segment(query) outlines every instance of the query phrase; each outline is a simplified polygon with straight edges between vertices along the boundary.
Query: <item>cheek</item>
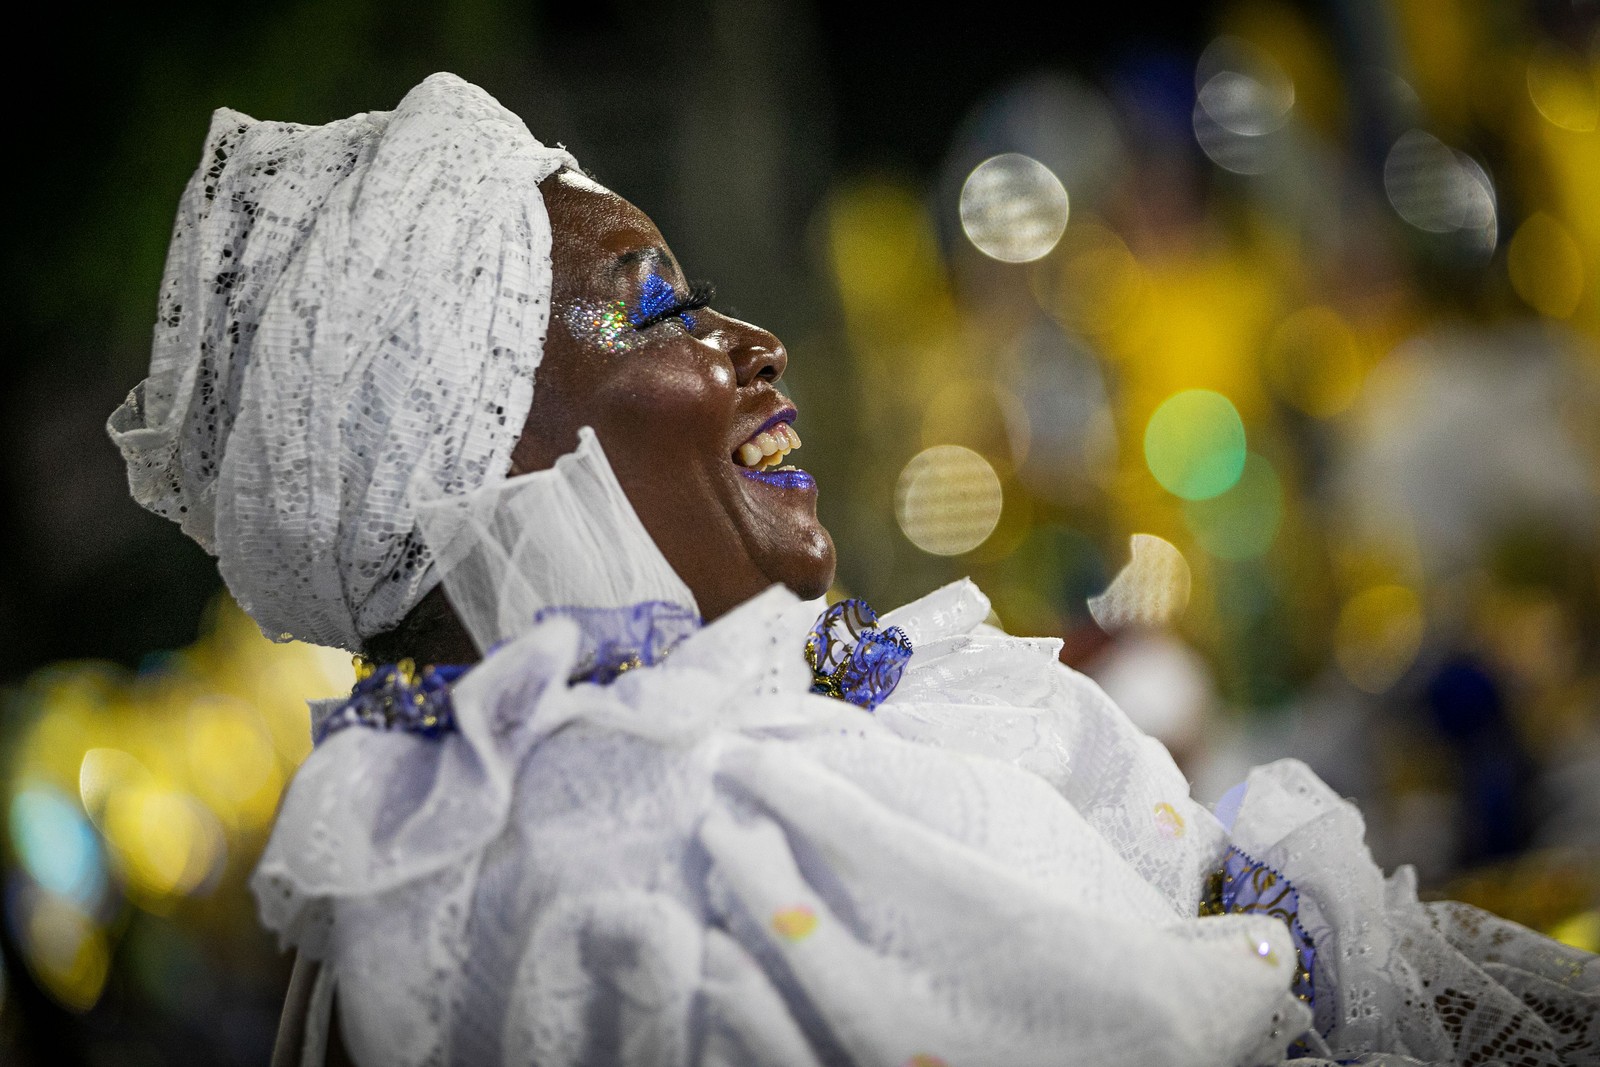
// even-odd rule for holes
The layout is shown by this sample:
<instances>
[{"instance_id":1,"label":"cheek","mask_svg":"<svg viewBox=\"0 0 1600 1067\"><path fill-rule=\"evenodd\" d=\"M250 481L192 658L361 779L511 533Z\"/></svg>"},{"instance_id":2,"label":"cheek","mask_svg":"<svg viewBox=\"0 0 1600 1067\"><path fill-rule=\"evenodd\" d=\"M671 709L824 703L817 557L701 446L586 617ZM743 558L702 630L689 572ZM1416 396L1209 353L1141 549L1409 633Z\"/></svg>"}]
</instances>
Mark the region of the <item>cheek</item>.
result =
<instances>
[{"instance_id":1,"label":"cheek","mask_svg":"<svg viewBox=\"0 0 1600 1067\"><path fill-rule=\"evenodd\" d=\"M647 351L630 354L635 364L616 378L605 391L606 420L610 429L638 439L652 450L701 449L715 443L718 456L727 444L738 399L737 386L731 366L660 359L655 359Z\"/></svg>"}]
</instances>

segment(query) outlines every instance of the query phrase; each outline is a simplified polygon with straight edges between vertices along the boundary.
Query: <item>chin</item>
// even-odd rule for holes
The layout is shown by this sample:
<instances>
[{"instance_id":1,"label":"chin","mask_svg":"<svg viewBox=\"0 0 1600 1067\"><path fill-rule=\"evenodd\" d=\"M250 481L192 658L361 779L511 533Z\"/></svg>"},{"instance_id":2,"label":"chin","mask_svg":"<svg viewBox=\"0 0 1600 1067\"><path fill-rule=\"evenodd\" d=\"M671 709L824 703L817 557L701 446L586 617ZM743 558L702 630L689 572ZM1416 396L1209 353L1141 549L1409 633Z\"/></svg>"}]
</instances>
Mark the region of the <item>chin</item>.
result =
<instances>
[{"instance_id":1,"label":"chin","mask_svg":"<svg viewBox=\"0 0 1600 1067\"><path fill-rule=\"evenodd\" d=\"M813 599L823 596L832 585L836 567L836 551L830 535L819 525L810 531L801 550L789 553L770 574L802 599Z\"/></svg>"}]
</instances>

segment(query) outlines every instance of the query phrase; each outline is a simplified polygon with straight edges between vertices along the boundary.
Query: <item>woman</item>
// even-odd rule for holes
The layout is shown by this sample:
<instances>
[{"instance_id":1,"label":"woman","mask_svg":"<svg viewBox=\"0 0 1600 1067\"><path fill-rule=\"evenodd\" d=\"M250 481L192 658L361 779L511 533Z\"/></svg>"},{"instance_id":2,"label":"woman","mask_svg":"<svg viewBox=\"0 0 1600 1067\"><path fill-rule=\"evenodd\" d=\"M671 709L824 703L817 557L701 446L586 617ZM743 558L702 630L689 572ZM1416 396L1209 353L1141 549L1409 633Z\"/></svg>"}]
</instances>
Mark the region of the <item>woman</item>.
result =
<instances>
[{"instance_id":1,"label":"woman","mask_svg":"<svg viewBox=\"0 0 1600 1067\"><path fill-rule=\"evenodd\" d=\"M1365 852L1359 815L1297 763L1262 768L1214 814L1194 804L1172 760L1086 680L1059 665L1055 640L1012 638L984 625L988 603L971 583L956 583L878 621L864 605L821 606L835 564L810 475L781 462L799 443L795 410L777 389L788 355L769 333L721 314L685 279L653 224L473 87L436 74L392 111L309 129L219 112L173 237L150 378L111 420L136 496L212 549L232 591L266 631L363 650L378 664L349 697L312 709L317 747L292 784L255 881L265 923L320 968L308 994L300 1061L323 1062L326 1034L357 1063L1251 1064L1283 1061L1596 1063L1600 970L1593 960L1477 910L1418 904L1406 870L1386 881Z\"/></svg>"}]
</instances>

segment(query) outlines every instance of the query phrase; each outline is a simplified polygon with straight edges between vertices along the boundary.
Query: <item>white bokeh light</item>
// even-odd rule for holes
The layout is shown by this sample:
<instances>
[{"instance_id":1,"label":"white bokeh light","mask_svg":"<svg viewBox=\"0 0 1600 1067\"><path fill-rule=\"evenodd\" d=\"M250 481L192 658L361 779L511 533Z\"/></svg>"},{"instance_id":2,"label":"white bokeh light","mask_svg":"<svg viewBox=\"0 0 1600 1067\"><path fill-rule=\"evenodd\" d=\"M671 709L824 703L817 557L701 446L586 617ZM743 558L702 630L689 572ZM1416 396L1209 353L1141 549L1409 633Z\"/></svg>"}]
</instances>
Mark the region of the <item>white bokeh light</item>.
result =
<instances>
[{"instance_id":1,"label":"white bokeh light","mask_svg":"<svg viewBox=\"0 0 1600 1067\"><path fill-rule=\"evenodd\" d=\"M1196 140L1209 159L1222 168L1240 174L1261 174L1273 166L1279 146L1274 136L1288 124L1295 101L1294 83L1279 63L1263 50L1236 37L1222 36L1213 41L1202 54L1196 68L1196 101L1192 117Z\"/></svg>"},{"instance_id":2,"label":"white bokeh light","mask_svg":"<svg viewBox=\"0 0 1600 1067\"><path fill-rule=\"evenodd\" d=\"M1262 174L1271 169L1280 152L1277 135L1288 123L1294 108L1294 82L1271 55L1237 37L1217 37L1203 52L1195 69L1195 96L1194 123L1195 139L1212 163L1236 174Z\"/></svg>"},{"instance_id":3,"label":"white bokeh light","mask_svg":"<svg viewBox=\"0 0 1600 1067\"><path fill-rule=\"evenodd\" d=\"M1461 235L1469 251L1485 254L1493 251L1498 238L1496 197L1491 179L1476 160L1418 128L1403 133L1391 148L1384 165L1384 187L1391 204L1402 219L1418 229L1429 233Z\"/></svg>"},{"instance_id":4,"label":"white bokeh light","mask_svg":"<svg viewBox=\"0 0 1600 1067\"><path fill-rule=\"evenodd\" d=\"M1088 600L1088 608L1096 623L1108 634L1128 627L1167 625L1181 615L1188 603L1191 590L1191 569L1180 550L1164 539L1152 534L1136 533L1130 539L1130 559L1104 592Z\"/></svg>"},{"instance_id":5,"label":"white bokeh light","mask_svg":"<svg viewBox=\"0 0 1600 1067\"><path fill-rule=\"evenodd\" d=\"M1017 153L1007 153L987 159L970 173L960 193L959 210L962 228L975 247L992 258L1009 263L1032 262L1052 251L1067 226L1070 197L1060 180L1047 166L1028 156Z\"/></svg>"}]
</instances>

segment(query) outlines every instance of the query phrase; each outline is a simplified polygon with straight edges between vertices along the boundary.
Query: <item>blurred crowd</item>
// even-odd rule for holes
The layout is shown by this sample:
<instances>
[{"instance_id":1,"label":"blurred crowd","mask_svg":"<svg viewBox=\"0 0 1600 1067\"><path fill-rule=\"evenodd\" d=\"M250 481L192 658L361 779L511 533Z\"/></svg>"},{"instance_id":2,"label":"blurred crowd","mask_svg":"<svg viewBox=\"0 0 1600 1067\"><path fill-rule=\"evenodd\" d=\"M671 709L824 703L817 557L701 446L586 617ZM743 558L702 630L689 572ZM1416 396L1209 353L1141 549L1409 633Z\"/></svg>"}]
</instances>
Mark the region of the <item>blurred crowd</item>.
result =
<instances>
[{"instance_id":1,"label":"blurred crowd","mask_svg":"<svg viewBox=\"0 0 1600 1067\"><path fill-rule=\"evenodd\" d=\"M545 28L581 45L526 55L465 19L415 73L456 63L654 216L691 271L710 263L739 312L783 335L824 518L840 547L838 590L887 609L965 574L978 581L1008 631L1064 637L1063 660L1097 678L1139 724L1166 742L1204 800L1214 800L1258 763L1293 755L1361 805L1378 862L1415 864L1425 889L1478 903L1590 950L1600 949L1600 187L1600 5L1577 0L1510 5L1454 0L1304 5L1258 0L1208 8L1196 33L1164 41L1126 25L1101 57L1032 44L1037 63L994 66L929 159L874 159L804 103L853 83L829 67L828 11L710 3L708 58L656 109L660 132L636 114L648 69L612 61L606 85L584 68L606 53L593 26ZM0 929L0 1061L158 1063L189 1047L211 1063L263 1063L287 969L255 921L245 884L281 791L310 746L304 700L349 686L348 656L264 640L217 588L205 561L172 530L118 501L120 470L95 424L141 373L138 329L115 324L152 308L166 226L212 105L310 121L394 102L406 86L366 52L370 75L296 95L264 58L239 79L148 79L132 124L162 134L122 160L154 160L132 272L88 331L71 334L90 385L76 439L55 424L54 394L37 377L17 433L104 454L22 523L12 549L50 574L52 550L90 560L55 584L37 575L0 617L20 656L3 704L4 914ZM69 592L90 638L30 635L28 601ZM332 20L325 48L355 32ZM299 33L322 25L297 8Z\"/></svg>"}]
</instances>

